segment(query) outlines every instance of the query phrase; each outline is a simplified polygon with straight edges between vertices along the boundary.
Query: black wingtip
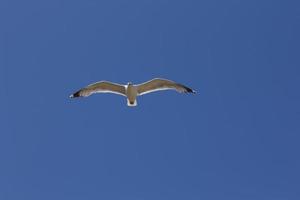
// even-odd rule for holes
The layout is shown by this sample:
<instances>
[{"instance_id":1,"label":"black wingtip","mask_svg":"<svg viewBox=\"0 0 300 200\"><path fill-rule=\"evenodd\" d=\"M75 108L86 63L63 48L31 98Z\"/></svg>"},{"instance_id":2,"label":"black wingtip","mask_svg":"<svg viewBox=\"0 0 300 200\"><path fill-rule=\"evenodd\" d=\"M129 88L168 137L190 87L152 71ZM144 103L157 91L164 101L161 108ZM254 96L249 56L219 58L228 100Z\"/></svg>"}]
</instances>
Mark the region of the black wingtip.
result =
<instances>
[{"instance_id":1,"label":"black wingtip","mask_svg":"<svg viewBox=\"0 0 300 200\"><path fill-rule=\"evenodd\" d=\"M185 86L186 92L187 93L191 93L196 94L196 91L190 88L186 87Z\"/></svg>"},{"instance_id":2,"label":"black wingtip","mask_svg":"<svg viewBox=\"0 0 300 200\"><path fill-rule=\"evenodd\" d=\"M80 91L75 92L74 94L70 95L70 98L73 98L80 97Z\"/></svg>"}]
</instances>

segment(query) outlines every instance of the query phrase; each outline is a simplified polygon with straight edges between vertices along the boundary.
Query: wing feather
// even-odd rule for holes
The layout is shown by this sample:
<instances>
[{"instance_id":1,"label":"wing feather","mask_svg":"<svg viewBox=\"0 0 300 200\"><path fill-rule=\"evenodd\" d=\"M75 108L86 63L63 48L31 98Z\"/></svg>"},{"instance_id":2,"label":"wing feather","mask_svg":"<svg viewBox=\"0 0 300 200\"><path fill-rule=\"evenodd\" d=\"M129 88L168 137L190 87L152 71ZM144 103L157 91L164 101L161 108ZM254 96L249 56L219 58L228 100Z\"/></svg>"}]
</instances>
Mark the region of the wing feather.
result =
<instances>
[{"instance_id":1,"label":"wing feather","mask_svg":"<svg viewBox=\"0 0 300 200\"><path fill-rule=\"evenodd\" d=\"M188 87L170 80L158 78L156 78L147 82L137 85L139 95L143 95L149 93L162 90L176 90L177 92L184 93L194 93L196 92L192 89Z\"/></svg>"},{"instance_id":2,"label":"wing feather","mask_svg":"<svg viewBox=\"0 0 300 200\"><path fill-rule=\"evenodd\" d=\"M78 97L86 97L92 95L90 94L99 93L112 93L121 95L126 96L125 87L126 86L122 85L106 81L101 81L89 85L84 88L81 89L70 96L71 98Z\"/></svg>"}]
</instances>

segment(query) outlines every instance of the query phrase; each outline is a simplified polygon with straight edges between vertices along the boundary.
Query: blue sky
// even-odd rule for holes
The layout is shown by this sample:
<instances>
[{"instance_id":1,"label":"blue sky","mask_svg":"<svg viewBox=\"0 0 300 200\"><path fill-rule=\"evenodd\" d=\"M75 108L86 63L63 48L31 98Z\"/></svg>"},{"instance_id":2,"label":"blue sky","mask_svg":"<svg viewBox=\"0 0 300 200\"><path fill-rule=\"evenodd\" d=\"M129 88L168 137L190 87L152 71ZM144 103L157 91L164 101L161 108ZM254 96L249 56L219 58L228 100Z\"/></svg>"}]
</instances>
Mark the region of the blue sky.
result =
<instances>
[{"instance_id":1,"label":"blue sky","mask_svg":"<svg viewBox=\"0 0 300 200\"><path fill-rule=\"evenodd\" d=\"M172 1L131 0L77 1L1 0L0 5L0 126L0 198L7 200L97 199L118 200L186 199L271 200L295 200L300 198L299 121L300 117L299 68L300 1L263 0L243 1L234 0ZM106 80L122 83L140 83L155 77L164 77L187 85L198 91L198 95L182 95L172 91L154 93L138 98L138 107L128 109L125 98L111 94L95 95L85 99L68 99L70 94L80 88L95 81Z\"/></svg>"}]
</instances>

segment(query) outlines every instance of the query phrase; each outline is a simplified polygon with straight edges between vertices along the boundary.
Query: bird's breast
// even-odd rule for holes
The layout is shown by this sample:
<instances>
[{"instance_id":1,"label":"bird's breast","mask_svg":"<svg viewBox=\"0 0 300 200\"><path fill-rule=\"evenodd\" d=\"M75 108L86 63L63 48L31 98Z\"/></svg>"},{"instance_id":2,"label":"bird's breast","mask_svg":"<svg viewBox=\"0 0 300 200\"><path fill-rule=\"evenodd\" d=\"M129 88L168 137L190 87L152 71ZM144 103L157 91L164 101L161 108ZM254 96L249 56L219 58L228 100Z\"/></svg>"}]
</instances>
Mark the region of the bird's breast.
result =
<instances>
[{"instance_id":1,"label":"bird's breast","mask_svg":"<svg viewBox=\"0 0 300 200\"><path fill-rule=\"evenodd\" d=\"M126 94L129 100L135 100L135 99L137 95L137 87L133 86L134 85L130 85L128 86L127 86L126 90Z\"/></svg>"}]
</instances>

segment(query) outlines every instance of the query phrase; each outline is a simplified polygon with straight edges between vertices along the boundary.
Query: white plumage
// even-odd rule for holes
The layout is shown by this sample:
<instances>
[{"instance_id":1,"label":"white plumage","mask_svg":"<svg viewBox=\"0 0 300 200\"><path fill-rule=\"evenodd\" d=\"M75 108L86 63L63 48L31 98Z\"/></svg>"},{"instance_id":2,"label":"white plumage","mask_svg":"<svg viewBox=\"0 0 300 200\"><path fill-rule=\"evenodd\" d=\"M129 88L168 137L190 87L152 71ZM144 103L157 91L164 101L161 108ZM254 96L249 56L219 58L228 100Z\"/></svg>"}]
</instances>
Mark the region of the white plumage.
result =
<instances>
[{"instance_id":1,"label":"white plumage","mask_svg":"<svg viewBox=\"0 0 300 200\"><path fill-rule=\"evenodd\" d=\"M135 85L128 83L127 85L123 85L106 81L102 81L91 84L81 89L70 96L71 98L80 97L86 97L92 94L97 93L112 93L121 95L127 97L127 106L136 106L137 104L136 97L142 95L153 92L163 90L175 90L181 93L194 93L196 92L192 89L183 85L167 79L156 78L141 84Z\"/></svg>"}]
</instances>

